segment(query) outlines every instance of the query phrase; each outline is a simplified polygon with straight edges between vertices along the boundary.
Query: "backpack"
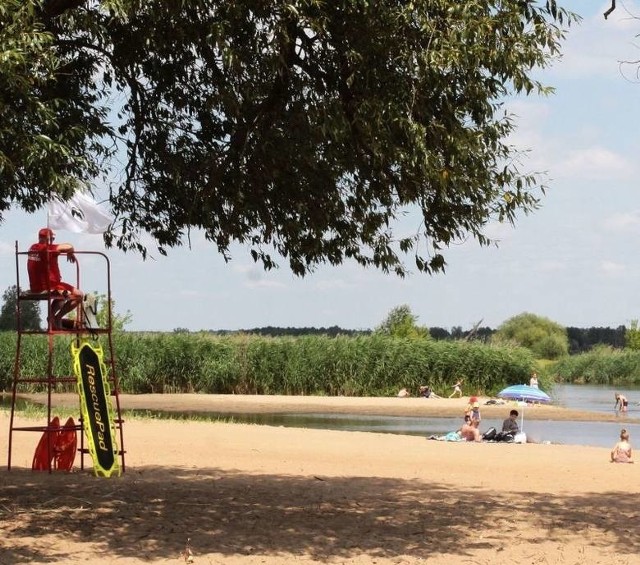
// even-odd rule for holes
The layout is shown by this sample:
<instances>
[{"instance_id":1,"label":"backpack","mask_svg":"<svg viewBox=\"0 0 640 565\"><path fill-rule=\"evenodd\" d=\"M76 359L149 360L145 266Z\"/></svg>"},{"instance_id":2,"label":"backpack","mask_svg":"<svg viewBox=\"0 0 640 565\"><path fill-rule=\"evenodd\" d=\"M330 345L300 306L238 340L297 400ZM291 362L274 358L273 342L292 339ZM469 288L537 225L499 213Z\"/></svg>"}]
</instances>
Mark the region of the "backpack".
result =
<instances>
[{"instance_id":1,"label":"backpack","mask_svg":"<svg viewBox=\"0 0 640 565\"><path fill-rule=\"evenodd\" d=\"M494 441L497 434L497 431L495 427L490 427L482 436L482 440L485 441Z\"/></svg>"},{"instance_id":2,"label":"backpack","mask_svg":"<svg viewBox=\"0 0 640 565\"><path fill-rule=\"evenodd\" d=\"M514 433L512 432L508 432L502 431L497 433L495 437L495 441L500 442L513 442L514 440Z\"/></svg>"}]
</instances>

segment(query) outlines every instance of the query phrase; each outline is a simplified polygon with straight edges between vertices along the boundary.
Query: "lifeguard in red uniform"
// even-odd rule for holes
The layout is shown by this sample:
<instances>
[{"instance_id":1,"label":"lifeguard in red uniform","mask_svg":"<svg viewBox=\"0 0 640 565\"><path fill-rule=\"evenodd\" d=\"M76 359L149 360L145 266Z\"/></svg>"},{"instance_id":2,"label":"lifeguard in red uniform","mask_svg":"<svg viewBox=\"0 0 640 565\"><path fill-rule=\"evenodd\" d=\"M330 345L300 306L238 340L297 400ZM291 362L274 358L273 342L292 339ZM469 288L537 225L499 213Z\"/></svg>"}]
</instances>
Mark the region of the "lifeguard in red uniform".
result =
<instances>
[{"instance_id":1,"label":"lifeguard in red uniform","mask_svg":"<svg viewBox=\"0 0 640 565\"><path fill-rule=\"evenodd\" d=\"M52 294L50 326L54 329L71 329L75 326L73 320L63 320L64 316L75 309L82 302L83 296L81 291L70 284L62 281L57 258L62 254L66 254L68 262L76 263L73 246L68 243L54 244L55 234L50 228L41 228L38 233L38 242L31 246L28 253L27 267L31 293L48 292Z\"/></svg>"}]
</instances>

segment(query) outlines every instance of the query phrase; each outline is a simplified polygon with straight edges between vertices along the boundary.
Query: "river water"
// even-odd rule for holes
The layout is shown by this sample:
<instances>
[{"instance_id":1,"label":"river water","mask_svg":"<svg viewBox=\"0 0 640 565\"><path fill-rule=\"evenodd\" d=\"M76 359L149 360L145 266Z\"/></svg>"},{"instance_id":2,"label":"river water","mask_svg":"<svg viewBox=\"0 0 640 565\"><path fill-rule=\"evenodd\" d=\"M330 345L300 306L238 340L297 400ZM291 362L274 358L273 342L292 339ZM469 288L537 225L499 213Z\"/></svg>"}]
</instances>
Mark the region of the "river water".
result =
<instances>
[{"instance_id":1,"label":"river water","mask_svg":"<svg viewBox=\"0 0 640 565\"><path fill-rule=\"evenodd\" d=\"M462 418L442 418L387 416L369 416L350 414L263 414L233 415L233 421L238 422L277 426L417 435L426 437L441 435L460 427ZM527 420L527 412L536 408L522 405L519 409L523 418L522 427L531 441L604 447L612 447L617 440L622 426L629 430L633 442L634 437L640 438L640 424L625 423L625 416L620 416L618 422L586 422ZM622 392L629 400L628 418L640 418L640 387L615 389L603 386L579 385L563 385L555 386L551 394L554 404L572 409L606 413L614 413L615 392ZM501 428L502 420L482 419L481 432L491 427ZM508 417L508 405L505 409L505 417Z\"/></svg>"},{"instance_id":2,"label":"river water","mask_svg":"<svg viewBox=\"0 0 640 565\"><path fill-rule=\"evenodd\" d=\"M461 426L461 418L406 417L398 416L370 416L351 414L248 414L192 413L179 414L183 417L195 416L200 418L225 419L240 423L290 427L416 435L426 437L442 435ZM527 412L536 408L524 405L519 407L522 427L531 441L603 447L612 447L617 440L622 427L629 429L632 445L635 437L640 443L640 424L631 424L625 421L626 417L621 414L617 422L587 422L527 420ZM628 418L640 418L640 387L614 389L608 386L576 385L555 385L551 393L553 403L570 409L607 413L614 413L615 392L622 392L629 401ZM491 427L501 429L502 419L487 419L482 419L481 432ZM509 406L505 406L505 419L508 415Z\"/></svg>"}]
</instances>

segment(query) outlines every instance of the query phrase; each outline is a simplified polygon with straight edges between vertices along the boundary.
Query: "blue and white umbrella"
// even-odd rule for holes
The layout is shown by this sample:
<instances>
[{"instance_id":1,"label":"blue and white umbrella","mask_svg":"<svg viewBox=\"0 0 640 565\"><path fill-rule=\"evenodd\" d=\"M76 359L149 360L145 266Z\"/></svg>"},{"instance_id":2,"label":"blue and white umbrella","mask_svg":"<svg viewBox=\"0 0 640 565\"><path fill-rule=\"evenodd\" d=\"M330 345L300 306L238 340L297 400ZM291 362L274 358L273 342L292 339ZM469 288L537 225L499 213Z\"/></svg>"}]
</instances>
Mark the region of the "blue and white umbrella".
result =
<instances>
[{"instance_id":1,"label":"blue and white umbrella","mask_svg":"<svg viewBox=\"0 0 640 565\"><path fill-rule=\"evenodd\" d=\"M551 398L543 391L535 387L532 387L528 385L512 385L499 392L497 396L504 399L528 402L532 402L547 403L551 402ZM521 425L521 430L523 430L524 410L522 410Z\"/></svg>"},{"instance_id":2,"label":"blue and white umbrella","mask_svg":"<svg viewBox=\"0 0 640 565\"><path fill-rule=\"evenodd\" d=\"M499 392L497 396L504 399L508 399L529 402L535 402L546 403L551 402L551 398L543 391L538 388L527 385L512 385Z\"/></svg>"}]
</instances>

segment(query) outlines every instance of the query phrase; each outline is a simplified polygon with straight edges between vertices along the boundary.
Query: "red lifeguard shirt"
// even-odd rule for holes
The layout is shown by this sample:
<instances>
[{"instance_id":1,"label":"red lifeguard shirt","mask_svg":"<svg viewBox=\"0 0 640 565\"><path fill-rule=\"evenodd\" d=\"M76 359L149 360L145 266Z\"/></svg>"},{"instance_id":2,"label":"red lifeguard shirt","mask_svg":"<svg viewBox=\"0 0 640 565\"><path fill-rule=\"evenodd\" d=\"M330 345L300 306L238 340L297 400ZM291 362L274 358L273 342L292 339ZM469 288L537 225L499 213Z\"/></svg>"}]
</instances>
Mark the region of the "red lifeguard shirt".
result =
<instances>
[{"instance_id":1,"label":"red lifeguard shirt","mask_svg":"<svg viewBox=\"0 0 640 565\"><path fill-rule=\"evenodd\" d=\"M40 292L54 290L59 290L68 286L61 284L61 276L58 263L59 252L56 244L38 243L34 243L29 249L28 253L27 268L30 284L30 290L34 292Z\"/></svg>"}]
</instances>

